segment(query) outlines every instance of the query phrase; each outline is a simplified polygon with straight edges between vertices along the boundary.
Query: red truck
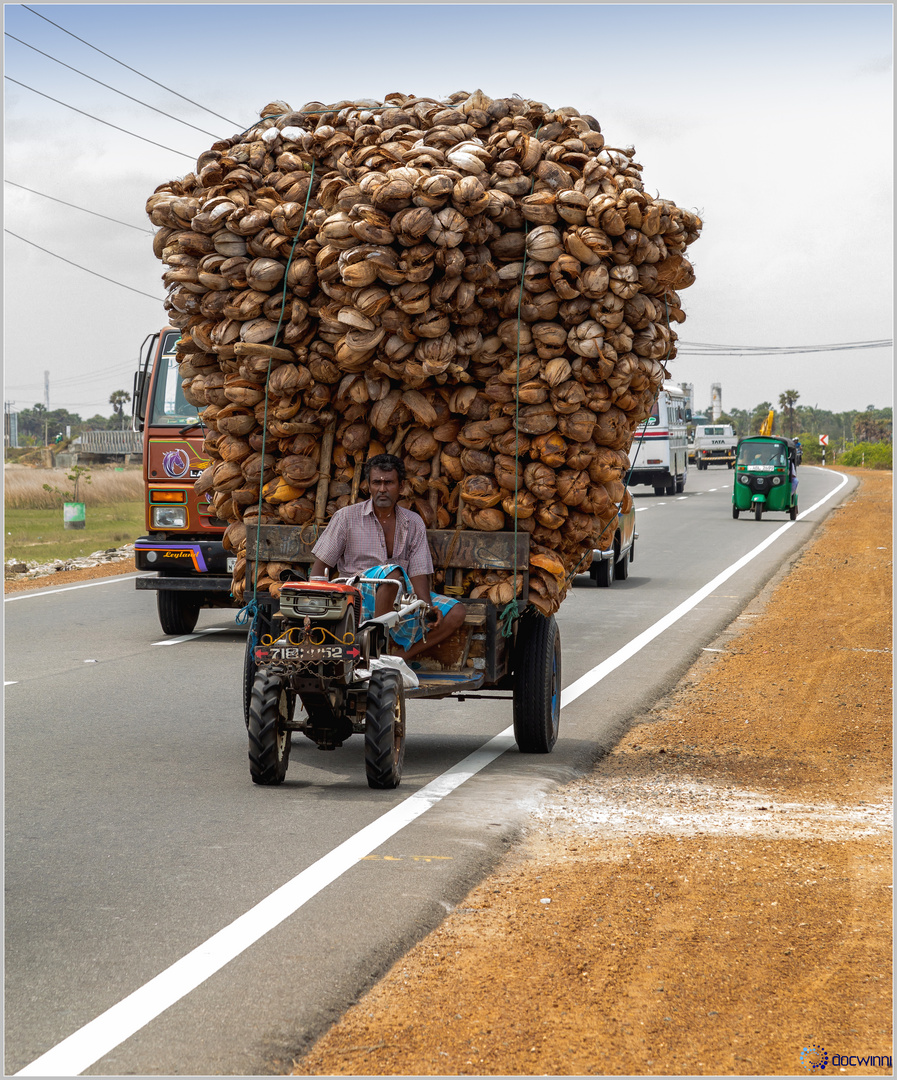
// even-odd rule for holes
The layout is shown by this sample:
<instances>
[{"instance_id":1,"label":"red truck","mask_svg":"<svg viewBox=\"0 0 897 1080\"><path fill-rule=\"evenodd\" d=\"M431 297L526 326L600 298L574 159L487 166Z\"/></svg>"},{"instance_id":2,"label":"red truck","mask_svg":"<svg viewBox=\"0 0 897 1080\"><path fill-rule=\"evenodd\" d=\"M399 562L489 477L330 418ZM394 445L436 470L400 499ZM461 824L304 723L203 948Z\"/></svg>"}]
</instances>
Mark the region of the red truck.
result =
<instances>
[{"instance_id":1,"label":"red truck","mask_svg":"<svg viewBox=\"0 0 897 1080\"><path fill-rule=\"evenodd\" d=\"M143 463L147 533L135 542L136 569L147 573L136 579L136 589L156 591L159 620L165 634L191 634L201 608L237 607L231 595L231 572L235 558L221 544L226 523L216 518L206 495L197 496L193 485L209 460L203 453L204 430L196 407L188 403L183 395L175 353L180 331L167 327L145 338L134 386L134 430L143 432Z\"/></svg>"}]
</instances>

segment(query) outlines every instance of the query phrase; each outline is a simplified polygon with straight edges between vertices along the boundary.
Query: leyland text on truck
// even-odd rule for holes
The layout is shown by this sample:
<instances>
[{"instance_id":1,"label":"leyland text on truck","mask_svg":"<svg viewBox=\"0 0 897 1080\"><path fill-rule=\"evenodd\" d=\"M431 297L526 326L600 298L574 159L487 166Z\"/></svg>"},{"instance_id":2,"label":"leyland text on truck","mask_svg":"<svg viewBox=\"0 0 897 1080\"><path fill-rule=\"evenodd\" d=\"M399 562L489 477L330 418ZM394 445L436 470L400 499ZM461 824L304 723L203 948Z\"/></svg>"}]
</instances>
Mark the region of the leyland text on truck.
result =
<instances>
[{"instance_id":1,"label":"leyland text on truck","mask_svg":"<svg viewBox=\"0 0 897 1080\"><path fill-rule=\"evenodd\" d=\"M222 537L226 523L215 517L207 495L197 496L193 484L209 462L203 453L204 431L196 408L184 399L175 353L180 331L168 327L145 340L134 388L134 429L143 432L143 466L147 532L135 542L135 564L145 574L136 579L136 589L156 591L160 625L166 634L190 634L195 627L201 607L236 607L231 594L231 574L235 558L223 548Z\"/></svg>"}]
</instances>

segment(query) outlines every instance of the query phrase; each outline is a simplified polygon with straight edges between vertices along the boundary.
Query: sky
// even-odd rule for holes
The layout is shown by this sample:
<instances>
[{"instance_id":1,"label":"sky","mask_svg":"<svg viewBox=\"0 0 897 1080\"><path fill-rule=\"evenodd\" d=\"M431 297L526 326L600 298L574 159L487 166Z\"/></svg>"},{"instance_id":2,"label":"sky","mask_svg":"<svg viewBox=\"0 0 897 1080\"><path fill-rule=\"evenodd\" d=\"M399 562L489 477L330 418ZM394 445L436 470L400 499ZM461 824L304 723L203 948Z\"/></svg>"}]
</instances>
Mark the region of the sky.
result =
<instances>
[{"instance_id":1,"label":"sky","mask_svg":"<svg viewBox=\"0 0 897 1080\"><path fill-rule=\"evenodd\" d=\"M20 410L45 401L45 372L51 405L83 416L111 415L110 393L131 389L142 341L165 324L163 266L154 256L145 202L157 186L187 173L212 142L248 128L268 101L283 100L296 110L309 101L383 97L393 91L437 98L479 88L492 97L519 95L596 116L609 147L634 146L647 191L701 214L703 235L688 251L697 280L681 294L687 321L679 327L679 355L668 364L673 380L694 385L696 409L710 406L712 384L720 383L723 409L749 409L794 388L803 404L839 411L891 406L893 390L893 14L891 4L650 5L282 4L121 4L4 6L4 400ZM888 342L873 349L831 349L858 342ZM814 351L769 353L787 347Z\"/></svg>"}]
</instances>

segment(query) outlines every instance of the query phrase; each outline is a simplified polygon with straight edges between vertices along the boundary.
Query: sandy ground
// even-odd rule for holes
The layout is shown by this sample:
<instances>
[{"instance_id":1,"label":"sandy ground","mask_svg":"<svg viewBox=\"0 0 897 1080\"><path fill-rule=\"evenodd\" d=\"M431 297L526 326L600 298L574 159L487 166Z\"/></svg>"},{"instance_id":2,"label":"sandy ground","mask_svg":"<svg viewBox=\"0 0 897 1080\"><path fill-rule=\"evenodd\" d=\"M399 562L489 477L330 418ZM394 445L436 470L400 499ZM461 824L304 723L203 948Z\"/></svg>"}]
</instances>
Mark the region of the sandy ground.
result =
<instances>
[{"instance_id":1,"label":"sandy ground","mask_svg":"<svg viewBox=\"0 0 897 1080\"><path fill-rule=\"evenodd\" d=\"M643 717L591 773L545 801L525 841L443 923L407 955L294 1066L295 1075L876 1075L892 1071L859 1059L892 1054L891 644L892 474L849 469L862 479L858 492L830 520L793 566L753 602L669 696Z\"/></svg>"},{"instance_id":2,"label":"sandy ground","mask_svg":"<svg viewBox=\"0 0 897 1080\"><path fill-rule=\"evenodd\" d=\"M892 1053L892 851L891 847L892 473L845 469L861 478L860 488L786 574L754 601L669 696L640 718L590 775L562 789L541 807L524 842L294 1066L295 1075L872 1075L892 1072L858 1060ZM7 592L66 584L133 571L132 560L5 585Z\"/></svg>"}]
</instances>

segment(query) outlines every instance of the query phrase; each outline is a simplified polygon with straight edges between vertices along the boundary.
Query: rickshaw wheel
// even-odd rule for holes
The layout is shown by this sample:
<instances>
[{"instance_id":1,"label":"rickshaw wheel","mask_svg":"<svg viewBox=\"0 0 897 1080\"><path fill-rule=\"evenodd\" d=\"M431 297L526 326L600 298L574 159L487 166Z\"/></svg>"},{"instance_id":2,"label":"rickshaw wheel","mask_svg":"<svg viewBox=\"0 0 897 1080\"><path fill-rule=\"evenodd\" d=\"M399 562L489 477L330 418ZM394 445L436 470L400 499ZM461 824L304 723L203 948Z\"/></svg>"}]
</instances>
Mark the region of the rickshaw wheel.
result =
<instances>
[{"instance_id":1,"label":"rickshaw wheel","mask_svg":"<svg viewBox=\"0 0 897 1080\"><path fill-rule=\"evenodd\" d=\"M740 511L739 511L738 507L733 504L732 511L732 517L737 520L739 516Z\"/></svg>"},{"instance_id":2,"label":"rickshaw wheel","mask_svg":"<svg viewBox=\"0 0 897 1080\"><path fill-rule=\"evenodd\" d=\"M763 507L763 503L757 503L754 509L755 520L760 521L762 517Z\"/></svg>"},{"instance_id":3,"label":"rickshaw wheel","mask_svg":"<svg viewBox=\"0 0 897 1080\"><path fill-rule=\"evenodd\" d=\"M396 671L379 669L372 672L367 691L365 726L365 767L369 787L377 789L393 789L399 786L402 774L405 744L405 700L401 675Z\"/></svg>"},{"instance_id":4,"label":"rickshaw wheel","mask_svg":"<svg viewBox=\"0 0 897 1080\"><path fill-rule=\"evenodd\" d=\"M556 743L559 728L561 684L561 654L559 629L553 616L526 614L519 619L514 662L513 707L514 734L519 750L523 753L549 753Z\"/></svg>"},{"instance_id":5,"label":"rickshaw wheel","mask_svg":"<svg viewBox=\"0 0 897 1080\"><path fill-rule=\"evenodd\" d=\"M264 671L257 671L252 684L248 724L250 772L252 781L259 785L272 786L283 782L287 771L291 746L291 731L284 726L290 721L291 707L289 690L285 682L276 676L270 676Z\"/></svg>"},{"instance_id":6,"label":"rickshaw wheel","mask_svg":"<svg viewBox=\"0 0 897 1080\"><path fill-rule=\"evenodd\" d=\"M790 509L790 519L793 521L797 519L798 513L798 506L796 502L795 502Z\"/></svg>"}]
</instances>

